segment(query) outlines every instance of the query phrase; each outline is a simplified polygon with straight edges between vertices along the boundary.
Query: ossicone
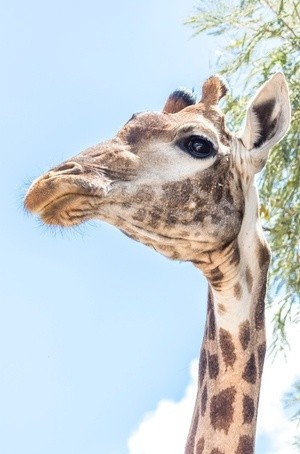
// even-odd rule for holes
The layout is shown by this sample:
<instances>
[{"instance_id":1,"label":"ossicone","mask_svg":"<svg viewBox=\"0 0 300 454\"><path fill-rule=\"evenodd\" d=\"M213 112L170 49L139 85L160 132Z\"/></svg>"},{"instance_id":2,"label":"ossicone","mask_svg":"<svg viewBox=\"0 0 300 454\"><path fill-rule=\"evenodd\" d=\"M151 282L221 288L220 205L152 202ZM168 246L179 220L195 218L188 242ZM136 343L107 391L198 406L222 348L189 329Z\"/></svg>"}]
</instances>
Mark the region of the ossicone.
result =
<instances>
[{"instance_id":1,"label":"ossicone","mask_svg":"<svg viewBox=\"0 0 300 454\"><path fill-rule=\"evenodd\" d=\"M184 88L179 88L172 92L169 96L163 109L163 112L168 113L176 113L191 105L197 104L196 103L197 99L195 93L192 91L188 89Z\"/></svg>"},{"instance_id":2,"label":"ossicone","mask_svg":"<svg viewBox=\"0 0 300 454\"><path fill-rule=\"evenodd\" d=\"M202 97L200 102L207 105L216 105L219 101L219 100L225 96L229 89L226 81L219 75L214 75L207 79L204 83L202 89Z\"/></svg>"}]
</instances>

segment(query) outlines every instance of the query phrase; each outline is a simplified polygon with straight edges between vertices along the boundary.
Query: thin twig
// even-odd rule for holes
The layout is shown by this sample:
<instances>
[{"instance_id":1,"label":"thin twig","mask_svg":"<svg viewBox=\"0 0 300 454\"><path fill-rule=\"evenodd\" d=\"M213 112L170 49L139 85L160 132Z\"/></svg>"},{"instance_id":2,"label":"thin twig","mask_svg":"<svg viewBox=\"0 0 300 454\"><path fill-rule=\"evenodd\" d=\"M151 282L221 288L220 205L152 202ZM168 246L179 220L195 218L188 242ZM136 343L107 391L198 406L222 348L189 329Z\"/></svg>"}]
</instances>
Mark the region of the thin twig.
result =
<instances>
[{"instance_id":1,"label":"thin twig","mask_svg":"<svg viewBox=\"0 0 300 454\"><path fill-rule=\"evenodd\" d=\"M299 38L295 33L294 31L285 20L281 17L279 19L286 27L294 36L298 41ZM263 0L266 5L270 8L273 13L277 16L278 14L277 12L270 3L269 0Z\"/></svg>"}]
</instances>

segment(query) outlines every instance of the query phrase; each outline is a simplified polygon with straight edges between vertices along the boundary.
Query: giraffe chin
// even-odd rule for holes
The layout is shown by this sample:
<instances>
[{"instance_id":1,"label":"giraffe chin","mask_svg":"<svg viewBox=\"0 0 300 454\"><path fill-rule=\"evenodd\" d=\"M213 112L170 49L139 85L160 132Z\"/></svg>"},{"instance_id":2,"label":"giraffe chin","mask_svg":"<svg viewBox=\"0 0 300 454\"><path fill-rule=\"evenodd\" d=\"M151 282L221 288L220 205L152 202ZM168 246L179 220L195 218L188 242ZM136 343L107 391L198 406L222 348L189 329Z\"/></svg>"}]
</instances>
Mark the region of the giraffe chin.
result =
<instances>
[{"instance_id":1,"label":"giraffe chin","mask_svg":"<svg viewBox=\"0 0 300 454\"><path fill-rule=\"evenodd\" d=\"M95 183L85 178L79 178L75 175L56 175L51 172L34 181L27 193L25 199L25 209L38 216L45 224L54 226L67 227L75 226L95 217L97 209L104 201L110 190L110 184L109 180L102 179Z\"/></svg>"},{"instance_id":2,"label":"giraffe chin","mask_svg":"<svg viewBox=\"0 0 300 454\"><path fill-rule=\"evenodd\" d=\"M48 225L64 227L70 227L78 225L95 217L93 205L91 202L91 196L74 194L66 194L54 200L49 203L41 209L38 214L43 222ZM93 201L95 201L95 196L93 196Z\"/></svg>"}]
</instances>

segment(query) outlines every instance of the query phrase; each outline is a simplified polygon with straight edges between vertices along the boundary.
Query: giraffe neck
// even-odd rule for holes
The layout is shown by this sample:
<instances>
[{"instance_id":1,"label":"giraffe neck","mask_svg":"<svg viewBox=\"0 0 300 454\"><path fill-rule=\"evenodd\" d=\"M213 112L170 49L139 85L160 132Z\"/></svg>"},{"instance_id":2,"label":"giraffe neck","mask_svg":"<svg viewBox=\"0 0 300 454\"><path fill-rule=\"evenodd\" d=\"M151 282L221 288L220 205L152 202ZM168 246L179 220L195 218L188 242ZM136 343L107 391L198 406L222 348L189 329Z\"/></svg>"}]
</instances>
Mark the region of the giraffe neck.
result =
<instances>
[{"instance_id":1,"label":"giraffe neck","mask_svg":"<svg viewBox=\"0 0 300 454\"><path fill-rule=\"evenodd\" d=\"M220 253L215 253L218 257L211 257L197 265L205 273L209 283L209 289L206 327L200 356L198 390L194 412L185 454L253 454L255 437L258 404L262 372L266 346L264 316L264 302L270 253L268 247L257 230L248 239L242 234L238 241L231 243Z\"/></svg>"}]
</instances>

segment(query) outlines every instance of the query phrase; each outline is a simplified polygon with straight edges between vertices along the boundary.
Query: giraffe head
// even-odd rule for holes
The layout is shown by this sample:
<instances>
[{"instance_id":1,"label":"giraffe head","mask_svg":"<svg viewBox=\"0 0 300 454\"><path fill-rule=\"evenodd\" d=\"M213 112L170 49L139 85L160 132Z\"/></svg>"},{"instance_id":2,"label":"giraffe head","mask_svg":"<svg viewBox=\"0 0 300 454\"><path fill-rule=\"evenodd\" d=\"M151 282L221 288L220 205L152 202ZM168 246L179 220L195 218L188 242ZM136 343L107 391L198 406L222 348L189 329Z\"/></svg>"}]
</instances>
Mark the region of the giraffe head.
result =
<instances>
[{"instance_id":1,"label":"giraffe head","mask_svg":"<svg viewBox=\"0 0 300 454\"><path fill-rule=\"evenodd\" d=\"M131 237L174 259L197 261L202 254L223 248L237 237L243 221L248 188L252 185L254 176L265 164L270 147L280 140L287 130L290 118L287 86L283 75L279 72L260 88L246 112L245 129L239 137L227 130L224 116L217 104L226 93L226 85L220 77L214 75L203 84L201 101L197 102L193 94L186 90L178 90L170 95L162 112L149 112L134 114L112 139L90 148L49 171L33 182L25 198L25 205L28 210L39 215L45 223L66 227L75 225L90 219L99 219L109 222Z\"/></svg>"}]
</instances>

